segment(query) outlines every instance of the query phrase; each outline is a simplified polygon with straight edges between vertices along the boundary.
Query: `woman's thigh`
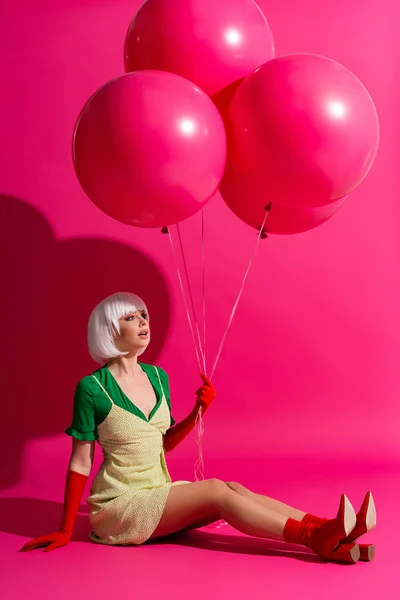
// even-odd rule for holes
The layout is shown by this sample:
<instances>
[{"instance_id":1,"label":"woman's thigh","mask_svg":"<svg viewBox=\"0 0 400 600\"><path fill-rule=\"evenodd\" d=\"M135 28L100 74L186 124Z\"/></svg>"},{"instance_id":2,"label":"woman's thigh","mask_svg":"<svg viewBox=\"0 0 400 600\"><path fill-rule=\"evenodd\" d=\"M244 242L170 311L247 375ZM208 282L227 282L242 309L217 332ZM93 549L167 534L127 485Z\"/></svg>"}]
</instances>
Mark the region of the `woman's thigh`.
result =
<instances>
[{"instance_id":1,"label":"woman's thigh","mask_svg":"<svg viewBox=\"0 0 400 600\"><path fill-rule=\"evenodd\" d=\"M231 492L225 483L217 479L210 479L208 480L174 486L171 487L161 519L151 538L163 537L185 529L190 529L203 526L219 519L219 508L222 498L225 493Z\"/></svg>"}]
</instances>

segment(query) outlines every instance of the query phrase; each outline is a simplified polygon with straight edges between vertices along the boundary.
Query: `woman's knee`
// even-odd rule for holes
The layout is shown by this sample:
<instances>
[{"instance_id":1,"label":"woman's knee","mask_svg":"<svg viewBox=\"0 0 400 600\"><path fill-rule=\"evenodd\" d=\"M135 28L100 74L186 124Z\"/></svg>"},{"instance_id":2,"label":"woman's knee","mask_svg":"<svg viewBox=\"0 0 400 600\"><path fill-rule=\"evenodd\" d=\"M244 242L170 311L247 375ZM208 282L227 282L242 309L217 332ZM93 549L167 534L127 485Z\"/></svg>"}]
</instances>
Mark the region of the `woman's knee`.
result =
<instances>
[{"instance_id":1,"label":"woman's knee","mask_svg":"<svg viewBox=\"0 0 400 600\"><path fill-rule=\"evenodd\" d=\"M229 481L231 482L225 482L227 483L225 485L229 488L234 491L239 492L245 489L242 485L236 482Z\"/></svg>"},{"instance_id":2,"label":"woman's knee","mask_svg":"<svg viewBox=\"0 0 400 600\"><path fill-rule=\"evenodd\" d=\"M211 500L213 506L219 506L225 498L230 491L230 490L226 483L216 478L212 478L207 481L209 491Z\"/></svg>"}]
</instances>

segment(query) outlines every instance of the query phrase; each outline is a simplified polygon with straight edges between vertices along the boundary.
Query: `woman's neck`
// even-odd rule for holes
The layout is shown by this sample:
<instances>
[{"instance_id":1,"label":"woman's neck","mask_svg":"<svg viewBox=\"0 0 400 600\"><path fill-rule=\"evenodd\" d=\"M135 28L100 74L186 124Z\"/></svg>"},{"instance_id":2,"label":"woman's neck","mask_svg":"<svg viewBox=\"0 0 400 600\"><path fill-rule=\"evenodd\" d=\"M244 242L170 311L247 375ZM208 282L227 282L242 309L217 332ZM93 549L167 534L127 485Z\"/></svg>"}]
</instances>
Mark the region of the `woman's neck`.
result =
<instances>
[{"instance_id":1,"label":"woman's neck","mask_svg":"<svg viewBox=\"0 0 400 600\"><path fill-rule=\"evenodd\" d=\"M112 373L116 375L125 376L135 376L139 374L142 370L138 362L138 357L136 353L135 355L129 356L118 357L107 362L107 366Z\"/></svg>"}]
</instances>

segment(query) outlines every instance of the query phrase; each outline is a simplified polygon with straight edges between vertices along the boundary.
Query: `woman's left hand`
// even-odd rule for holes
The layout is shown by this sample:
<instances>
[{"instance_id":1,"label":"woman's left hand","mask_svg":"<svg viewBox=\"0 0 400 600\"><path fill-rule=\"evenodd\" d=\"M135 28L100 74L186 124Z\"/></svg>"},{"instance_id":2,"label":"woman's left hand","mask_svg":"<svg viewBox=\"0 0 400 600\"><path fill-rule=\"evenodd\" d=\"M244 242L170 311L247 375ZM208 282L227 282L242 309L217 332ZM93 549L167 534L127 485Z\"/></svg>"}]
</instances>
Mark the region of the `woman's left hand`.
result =
<instances>
[{"instance_id":1,"label":"woman's left hand","mask_svg":"<svg viewBox=\"0 0 400 600\"><path fill-rule=\"evenodd\" d=\"M203 378L204 385L199 388L196 393L197 397L196 406L202 408L204 414L216 397L216 391L210 380L203 374L201 374L202 380Z\"/></svg>"}]
</instances>

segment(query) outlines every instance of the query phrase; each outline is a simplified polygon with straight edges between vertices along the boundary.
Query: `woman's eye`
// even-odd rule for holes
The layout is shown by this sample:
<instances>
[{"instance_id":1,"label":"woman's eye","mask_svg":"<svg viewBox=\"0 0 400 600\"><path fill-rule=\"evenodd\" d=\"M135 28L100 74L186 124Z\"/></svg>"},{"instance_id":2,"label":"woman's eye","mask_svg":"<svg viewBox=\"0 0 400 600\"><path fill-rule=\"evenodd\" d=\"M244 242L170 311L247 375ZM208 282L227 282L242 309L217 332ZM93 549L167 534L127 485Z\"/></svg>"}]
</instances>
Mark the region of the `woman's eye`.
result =
<instances>
[{"instance_id":1,"label":"woman's eye","mask_svg":"<svg viewBox=\"0 0 400 600\"><path fill-rule=\"evenodd\" d=\"M124 320L129 321L133 321L135 317L132 315L128 317Z\"/></svg>"}]
</instances>

